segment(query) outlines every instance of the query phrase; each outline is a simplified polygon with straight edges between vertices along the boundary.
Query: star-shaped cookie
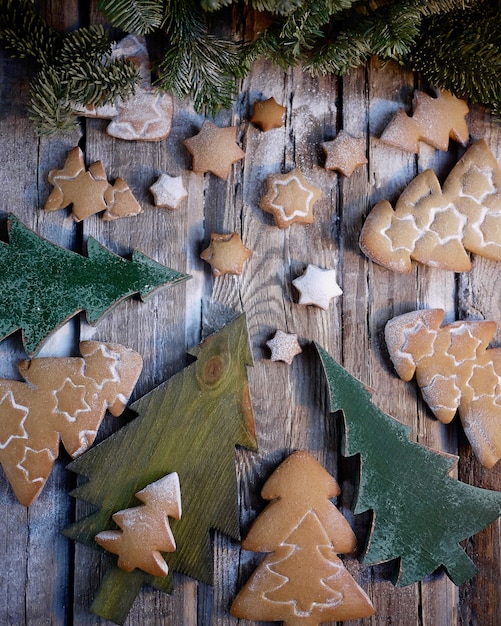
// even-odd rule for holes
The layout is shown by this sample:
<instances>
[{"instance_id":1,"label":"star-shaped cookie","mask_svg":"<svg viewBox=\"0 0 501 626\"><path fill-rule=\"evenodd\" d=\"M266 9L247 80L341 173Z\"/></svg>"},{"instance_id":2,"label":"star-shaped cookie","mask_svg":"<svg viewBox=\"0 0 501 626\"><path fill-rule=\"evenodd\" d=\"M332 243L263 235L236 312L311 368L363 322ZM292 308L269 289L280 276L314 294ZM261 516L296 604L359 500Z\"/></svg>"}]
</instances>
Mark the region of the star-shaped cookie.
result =
<instances>
[{"instance_id":1,"label":"star-shaped cookie","mask_svg":"<svg viewBox=\"0 0 501 626\"><path fill-rule=\"evenodd\" d=\"M280 228L285 228L294 223L303 223L308 224L313 222L313 205L322 195L321 190L307 181L298 167L286 174L274 174L267 177L267 191L260 201L260 208L273 215L276 225Z\"/></svg>"},{"instance_id":2,"label":"star-shaped cookie","mask_svg":"<svg viewBox=\"0 0 501 626\"><path fill-rule=\"evenodd\" d=\"M149 188L154 198L154 204L158 207L163 207L171 209L176 209L182 200L188 196L187 192L183 184L182 176L173 177L166 174L162 173L155 183Z\"/></svg>"},{"instance_id":3,"label":"star-shaped cookie","mask_svg":"<svg viewBox=\"0 0 501 626\"><path fill-rule=\"evenodd\" d=\"M354 170L368 162L366 156L366 143L364 138L355 138L343 130L341 130L334 140L321 143L321 145L326 156L325 168L329 170L339 170L345 177L350 177Z\"/></svg>"},{"instance_id":4,"label":"star-shaped cookie","mask_svg":"<svg viewBox=\"0 0 501 626\"><path fill-rule=\"evenodd\" d=\"M236 126L219 128L209 120L205 120L198 134L182 142L193 157L192 170L197 173L201 173L210 172L223 179L228 177L232 164L244 158L245 154L243 150L236 144Z\"/></svg>"},{"instance_id":5,"label":"star-shaped cookie","mask_svg":"<svg viewBox=\"0 0 501 626\"><path fill-rule=\"evenodd\" d=\"M258 126L261 130L265 132L275 128L279 128L283 126L283 118L286 108L283 106L277 103L275 99L272 97L264 101L256 101L253 108L253 113L251 117L251 122Z\"/></svg>"},{"instance_id":6,"label":"star-shaped cookie","mask_svg":"<svg viewBox=\"0 0 501 626\"><path fill-rule=\"evenodd\" d=\"M290 365L296 355L302 352L302 350L298 342L297 334L292 334L286 333L280 330L277 330L273 338L265 343L271 349L271 355L270 359L273 361L282 361Z\"/></svg>"},{"instance_id":7,"label":"star-shaped cookie","mask_svg":"<svg viewBox=\"0 0 501 626\"><path fill-rule=\"evenodd\" d=\"M211 265L214 277L217 277L226 274L232 274L237 275L241 274L244 262L250 257L252 253L250 249L244 246L240 234L236 232L229 234L212 233L210 237L210 244L199 256Z\"/></svg>"},{"instance_id":8,"label":"star-shaped cookie","mask_svg":"<svg viewBox=\"0 0 501 626\"><path fill-rule=\"evenodd\" d=\"M291 281L301 295L297 304L306 305L314 305L327 311L331 299L338 296L342 295L342 291L339 286L336 279L336 271L333 269L323 269L309 263L303 275Z\"/></svg>"}]
</instances>

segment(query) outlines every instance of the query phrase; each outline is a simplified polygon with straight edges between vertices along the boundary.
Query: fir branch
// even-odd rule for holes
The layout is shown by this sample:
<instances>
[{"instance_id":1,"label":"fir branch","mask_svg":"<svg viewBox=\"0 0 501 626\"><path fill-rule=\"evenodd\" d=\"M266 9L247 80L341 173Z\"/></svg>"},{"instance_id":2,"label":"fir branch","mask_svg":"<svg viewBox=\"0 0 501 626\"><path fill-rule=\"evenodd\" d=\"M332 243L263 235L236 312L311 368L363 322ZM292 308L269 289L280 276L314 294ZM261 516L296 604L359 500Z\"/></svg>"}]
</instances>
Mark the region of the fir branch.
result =
<instances>
[{"instance_id":1,"label":"fir branch","mask_svg":"<svg viewBox=\"0 0 501 626\"><path fill-rule=\"evenodd\" d=\"M195 109L199 111L205 108L210 115L214 114L218 108L230 106L235 94L235 79L243 75L240 47L232 41L217 38L207 32L203 13L192 0L169 0L168 5L169 10L164 21L164 31L167 41L167 51L158 66L159 75L155 84L161 89L173 92L177 97L182 98L188 95L192 97Z\"/></svg>"},{"instance_id":2,"label":"fir branch","mask_svg":"<svg viewBox=\"0 0 501 626\"><path fill-rule=\"evenodd\" d=\"M490 2L486 0L477 4L476 10L467 12L457 11L441 17L436 16L424 20L422 30L410 55L410 62L415 70L421 71L424 77L432 84L439 88L449 90L457 95L468 96L472 102L491 105L497 114L501 114L501 8L498 2Z\"/></svg>"},{"instance_id":3,"label":"fir branch","mask_svg":"<svg viewBox=\"0 0 501 626\"><path fill-rule=\"evenodd\" d=\"M99 0L98 7L108 18L113 25L128 32L138 34L146 34L152 32L161 26L164 15L164 4L162 0L136 0L125 2L118 0Z\"/></svg>"},{"instance_id":4,"label":"fir branch","mask_svg":"<svg viewBox=\"0 0 501 626\"><path fill-rule=\"evenodd\" d=\"M60 35L45 22L33 9L33 4L28 0L0 0L0 43L15 56L22 58L31 57L43 64L49 64L60 44Z\"/></svg>"}]
</instances>

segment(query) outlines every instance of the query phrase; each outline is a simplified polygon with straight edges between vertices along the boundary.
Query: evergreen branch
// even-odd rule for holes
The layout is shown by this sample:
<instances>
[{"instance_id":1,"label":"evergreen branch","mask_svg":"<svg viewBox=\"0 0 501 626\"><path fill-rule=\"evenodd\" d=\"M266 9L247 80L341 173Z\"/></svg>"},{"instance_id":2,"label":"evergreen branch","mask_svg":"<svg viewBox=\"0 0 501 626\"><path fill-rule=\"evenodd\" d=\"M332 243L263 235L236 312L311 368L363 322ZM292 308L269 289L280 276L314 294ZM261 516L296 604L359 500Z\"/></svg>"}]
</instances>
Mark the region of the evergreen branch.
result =
<instances>
[{"instance_id":1,"label":"evergreen branch","mask_svg":"<svg viewBox=\"0 0 501 626\"><path fill-rule=\"evenodd\" d=\"M125 2L118 0L99 0L98 6L106 15L113 25L128 32L139 34L146 34L152 32L160 27L164 16L164 3L160 0L136 0Z\"/></svg>"},{"instance_id":2,"label":"evergreen branch","mask_svg":"<svg viewBox=\"0 0 501 626\"><path fill-rule=\"evenodd\" d=\"M43 64L49 64L60 44L61 36L45 22L39 15L34 12L33 5L29 0L0 0L0 43L8 50L12 51L14 56L21 58L31 57Z\"/></svg>"},{"instance_id":3,"label":"evergreen branch","mask_svg":"<svg viewBox=\"0 0 501 626\"><path fill-rule=\"evenodd\" d=\"M501 8L498 3L486 0L478 4L475 12L456 11L445 17L431 17L424 21L422 31L409 58L413 68L421 72L428 81L439 88L449 90L458 95L468 96L472 102L490 104L496 113L501 113Z\"/></svg>"},{"instance_id":4,"label":"evergreen branch","mask_svg":"<svg viewBox=\"0 0 501 626\"><path fill-rule=\"evenodd\" d=\"M203 13L193 1L170 0L168 4L169 9L163 26L169 48L158 66L159 75L156 84L160 89L171 91L179 98L191 96L196 110L206 109L212 115L218 108L230 106L235 93L235 78L243 76L243 70L240 47L232 41L217 38L207 32Z\"/></svg>"}]
</instances>

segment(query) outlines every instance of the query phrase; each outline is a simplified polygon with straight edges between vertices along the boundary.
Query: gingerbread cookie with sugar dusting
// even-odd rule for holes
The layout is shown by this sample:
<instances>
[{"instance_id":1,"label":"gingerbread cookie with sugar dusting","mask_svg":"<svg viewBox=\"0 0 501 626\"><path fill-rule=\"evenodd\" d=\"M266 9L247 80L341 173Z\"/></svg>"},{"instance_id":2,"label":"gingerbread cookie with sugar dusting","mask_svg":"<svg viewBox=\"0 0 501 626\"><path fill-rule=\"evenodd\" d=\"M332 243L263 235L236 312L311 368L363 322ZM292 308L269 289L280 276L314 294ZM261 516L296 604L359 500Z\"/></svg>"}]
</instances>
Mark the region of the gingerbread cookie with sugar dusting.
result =
<instances>
[{"instance_id":1,"label":"gingerbread cookie with sugar dusting","mask_svg":"<svg viewBox=\"0 0 501 626\"><path fill-rule=\"evenodd\" d=\"M128 217L135 216L142 212L142 208L134 196L128 185L121 177L117 177L113 186L109 183L101 161L94 162L86 169L82 150L77 146L68 153L63 168L50 170L48 177L48 182L54 186L45 203L44 210L50 212L72 206L72 216L75 222L79 222L90 216L103 211L103 219L112 220L122 217Z\"/></svg>"},{"instance_id":2,"label":"gingerbread cookie with sugar dusting","mask_svg":"<svg viewBox=\"0 0 501 626\"><path fill-rule=\"evenodd\" d=\"M236 126L224 127L218 127L209 120L205 120L198 134L190 138L186 139L183 143L193 158L192 163L192 170L197 173L205 173L209 172L223 179L227 179L233 164L241 160L245 157L245 153L236 143Z\"/></svg>"},{"instance_id":3,"label":"gingerbread cookie with sugar dusting","mask_svg":"<svg viewBox=\"0 0 501 626\"><path fill-rule=\"evenodd\" d=\"M308 182L298 167L285 174L273 174L267 177L267 191L260 201L260 208L273 215L277 227L286 228L294 223L309 224L313 222L313 206L323 195L320 189Z\"/></svg>"},{"instance_id":4,"label":"gingerbread cookie with sugar dusting","mask_svg":"<svg viewBox=\"0 0 501 626\"><path fill-rule=\"evenodd\" d=\"M43 488L58 455L61 441L69 454L73 457L79 456L92 445L106 410L116 416L122 413L142 370L142 358L137 352L118 344L83 341L80 345L81 357L46 357L20 361L19 371L25 381L0 379L0 462L17 498L22 505L29 506L37 498Z\"/></svg>"},{"instance_id":5,"label":"gingerbread cookie with sugar dusting","mask_svg":"<svg viewBox=\"0 0 501 626\"><path fill-rule=\"evenodd\" d=\"M469 141L469 130L465 118L469 110L467 103L447 91L441 91L435 99L422 91L416 90L413 99L413 114L410 118L402 108L399 109L389 124L384 130L380 138L382 142L409 152L418 154L420 150L420 141L440 150L447 152L450 138L464 146Z\"/></svg>"}]
</instances>

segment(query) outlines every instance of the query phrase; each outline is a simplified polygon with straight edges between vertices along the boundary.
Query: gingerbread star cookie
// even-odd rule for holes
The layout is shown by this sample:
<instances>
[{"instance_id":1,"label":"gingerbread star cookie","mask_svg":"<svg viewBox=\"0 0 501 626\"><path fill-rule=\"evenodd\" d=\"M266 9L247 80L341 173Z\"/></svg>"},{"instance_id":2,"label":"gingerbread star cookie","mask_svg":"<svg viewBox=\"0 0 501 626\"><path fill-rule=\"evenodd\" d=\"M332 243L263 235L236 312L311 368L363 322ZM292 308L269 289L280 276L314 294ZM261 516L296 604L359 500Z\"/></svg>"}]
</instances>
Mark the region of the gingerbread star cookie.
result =
<instances>
[{"instance_id":1,"label":"gingerbread star cookie","mask_svg":"<svg viewBox=\"0 0 501 626\"><path fill-rule=\"evenodd\" d=\"M264 101L256 101L253 108L253 113L251 117L251 122L258 126L261 130L265 132L275 128L279 128L283 126L283 119L286 108L283 106L277 103L275 99L272 97Z\"/></svg>"},{"instance_id":2,"label":"gingerbread star cookie","mask_svg":"<svg viewBox=\"0 0 501 626\"><path fill-rule=\"evenodd\" d=\"M158 207L163 207L171 209L176 209L182 200L188 196L187 192L184 186L182 176L172 177L164 173L162 173L155 183L149 188L154 198L154 204Z\"/></svg>"},{"instance_id":3,"label":"gingerbread star cookie","mask_svg":"<svg viewBox=\"0 0 501 626\"><path fill-rule=\"evenodd\" d=\"M291 364L295 356L301 353L302 350L298 342L297 334L292 334L286 333L280 330L277 330L273 338L265 343L271 349L271 361L282 361L288 364Z\"/></svg>"},{"instance_id":4,"label":"gingerbread star cookie","mask_svg":"<svg viewBox=\"0 0 501 626\"><path fill-rule=\"evenodd\" d=\"M44 206L45 211L50 212L65 208L72 205L72 218L78 222L98 212L105 211L103 218L107 220L138 215L143 211L127 184L121 177L117 178L113 186L108 182L104 168L100 161L93 162L86 171L82 150L77 146L68 153L63 169L54 169L49 172L48 180L54 186Z\"/></svg>"},{"instance_id":5,"label":"gingerbread star cookie","mask_svg":"<svg viewBox=\"0 0 501 626\"><path fill-rule=\"evenodd\" d=\"M241 275L244 262L250 257L252 253L250 249L244 246L240 235L236 232L229 234L212 233L210 237L210 244L199 256L211 265L214 277L217 277L226 274Z\"/></svg>"},{"instance_id":6,"label":"gingerbread star cookie","mask_svg":"<svg viewBox=\"0 0 501 626\"><path fill-rule=\"evenodd\" d=\"M343 130L341 130L334 140L321 143L321 145L326 156L325 168L329 170L339 170L345 177L350 177L354 170L368 162L365 153L366 147L364 138L355 138Z\"/></svg>"},{"instance_id":7,"label":"gingerbread star cookie","mask_svg":"<svg viewBox=\"0 0 501 626\"><path fill-rule=\"evenodd\" d=\"M286 174L274 174L267 177L267 192L260 200L260 208L273 215L276 225L280 228L285 228L294 223L300 223L309 224L313 222L313 206L322 194L321 190L308 182L298 167Z\"/></svg>"},{"instance_id":8,"label":"gingerbread star cookie","mask_svg":"<svg viewBox=\"0 0 501 626\"><path fill-rule=\"evenodd\" d=\"M245 154L243 150L236 144L236 126L219 128L209 120L205 120L198 134L184 141L184 145L193 157L192 170L197 173L203 173L210 172L223 179L228 177L232 164L244 158Z\"/></svg>"},{"instance_id":9,"label":"gingerbread star cookie","mask_svg":"<svg viewBox=\"0 0 501 626\"><path fill-rule=\"evenodd\" d=\"M419 141L424 142L439 150L447 151L451 139L465 146L469 139L469 132L465 118L469 110L465 101L459 99L448 91L441 91L438 97L434 98L416 89L413 100L413 114L411 118L407 115L403 109L399 109L390 123L381 134L381 141L388 144L413 153L419 153Z\"/></svg>"},{"instance_id":10,"label":"gingerbread star cookie","mask_svg":"<svg viewBox=\"0 0 501 626\"><path fill-rule=\"evenodd\" d=\"M330 302L332 298L342 295L342 291L336 280L336 271L333 269L323 269L309 263L304 274L292 281L300 295L298 304L305 305L312 305L327 310Z\"/></svg>"}]
</instances>

